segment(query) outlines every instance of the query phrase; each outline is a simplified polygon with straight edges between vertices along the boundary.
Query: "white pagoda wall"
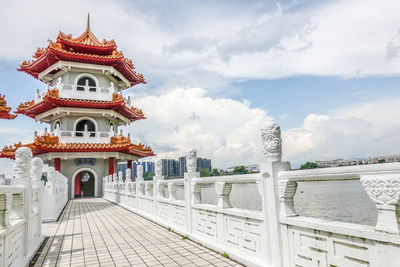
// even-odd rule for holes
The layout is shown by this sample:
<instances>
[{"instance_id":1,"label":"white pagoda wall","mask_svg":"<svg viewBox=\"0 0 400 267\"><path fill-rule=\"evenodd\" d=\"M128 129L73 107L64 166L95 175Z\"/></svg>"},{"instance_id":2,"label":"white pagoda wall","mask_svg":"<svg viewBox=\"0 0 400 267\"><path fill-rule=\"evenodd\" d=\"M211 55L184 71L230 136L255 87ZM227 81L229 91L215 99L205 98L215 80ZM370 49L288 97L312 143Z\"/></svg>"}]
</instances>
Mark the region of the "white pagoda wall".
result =
<instances>
[{"instance_id":1,"label":"white pagoda wall","mask_svg":"<svg viewBox=\"0 0 400 267\"><path fill-rule=\"evenodd\" d=\"M68 195L70 198L71 194L71 190L73 190L73 188L71 188L71 182L73 174L79 169L83 168L87 168L91 169L95 172L96 172L98 178L97 187L98 196L102 196L102 180L104 176L108 175L108 159L96 159L94 167L93 165L87 165L83 164L78 166L75 164L75 160L70 159L72 160L61 160L61 173L68 178Z\"/></svg>"}]
</instances>

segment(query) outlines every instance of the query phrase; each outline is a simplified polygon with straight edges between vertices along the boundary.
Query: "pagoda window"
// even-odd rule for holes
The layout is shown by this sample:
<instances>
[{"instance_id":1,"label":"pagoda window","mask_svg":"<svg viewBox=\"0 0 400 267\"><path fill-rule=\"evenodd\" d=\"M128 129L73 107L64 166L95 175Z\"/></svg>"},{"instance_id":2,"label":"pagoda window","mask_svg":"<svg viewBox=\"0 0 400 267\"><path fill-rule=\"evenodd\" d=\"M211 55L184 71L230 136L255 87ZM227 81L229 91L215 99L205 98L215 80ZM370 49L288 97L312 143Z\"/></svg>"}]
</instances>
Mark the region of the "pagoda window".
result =
<instances>
[{"instance_id":1,"label":"pagoda window","mask_svg":"<svg viewBox=\"0 0 400 267\"><path fill-rule=\"evenodd\" d=\"M89 135L89 137L95 137L96 135L96 127L94 123L91 120L83 119L84 120L80 120L76 125L75 130L75 136L84 136L84 134L86 131Z\"/></svg>"},{"instance_id":2,"label":"pagoda window","mask_svg":"<svg viewBox=\"0 0 400 267\"><path fill-rule=\"evenodd\" d=\"M77 90L80 91L85 91L85 88L89 88L89 91L92 92L96 92L96 84L95 80L89 77L83 77L79 79L77 83Z\"/></svg>"}]
</instances>

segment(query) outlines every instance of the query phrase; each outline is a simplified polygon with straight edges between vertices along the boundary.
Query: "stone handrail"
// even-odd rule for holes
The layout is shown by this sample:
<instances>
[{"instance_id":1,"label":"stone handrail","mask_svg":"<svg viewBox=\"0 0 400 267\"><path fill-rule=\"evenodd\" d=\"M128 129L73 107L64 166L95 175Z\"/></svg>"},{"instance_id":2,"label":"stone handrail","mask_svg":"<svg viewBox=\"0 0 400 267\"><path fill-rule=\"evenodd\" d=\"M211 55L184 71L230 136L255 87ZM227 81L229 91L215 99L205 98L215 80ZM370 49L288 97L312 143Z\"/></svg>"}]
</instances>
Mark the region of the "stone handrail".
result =
<instances>
[{"instance_id":1,"label":"stone handrail","mask_svg":"<svg viewBox=\"0 0 400 267\"><path fill-rule=\"evenodd\" d=\"M54 167L44 166L43 168L43 172L47 177L47 182L45 186L44 185L43 203L42 207L43 211L43 222L47 222L56 221L64 208L68 201L68 179L58 171L55 171Z\"/></svg>"},{"instance_id":2,"label":"stone handrail","mask_svg":"<svg viewBox=\"0 0 400 267\"><path fill-rule=\"evenodd\" d=\"M164 180L161 174L160 161L155 162L156 175L152 181L143 181L143 168L140 164L137 171L138 175L135 181L122 181L122 173L114 176L114 181L109 177L104 178L104 197L168 228L219 252L226 253L232 258L244 264L251 266L371 266L378 267L400 262L400 235L399 231L400 209L400 163L395 163L302 170L291 170L289 163L281 161L281 139L279 126L274 123L261 130L265 160L260 166L260 173L232 176L210 177L200 177L196 169L196 151L190 151L186 157L188 170L182 179ZM293 198L296 192L298 182L331 181L337 180L359 180L368 196L375 202L378 210L377 226L372 226L311 218L297 215ZM234 208L229 200L233 184L255 184L261 197L262 211ZM210 184L214 186L218 200L216 205L202 203L202 188ZM179 198L177 192L183 189L184 198ZM255 196L245 196L251 198Z\"/></svg>"},{"instance_id":3,"label":"stone handrail","mask_svg":"<svg viewBox=\"0 0 400 267\"><path fill-rule=\"evenodd\" d=\"M42 222L42 205L43 183L41 180L43 161L38 158L32 158L32 153L29 148L24 147L17 149L15 155L16 158L14 170L15 178L11 179L10 185L0 185L0 266L12 266L16 267L23 266L27 266L44 239L41 232Z\"/></svg>"}]
</instances>

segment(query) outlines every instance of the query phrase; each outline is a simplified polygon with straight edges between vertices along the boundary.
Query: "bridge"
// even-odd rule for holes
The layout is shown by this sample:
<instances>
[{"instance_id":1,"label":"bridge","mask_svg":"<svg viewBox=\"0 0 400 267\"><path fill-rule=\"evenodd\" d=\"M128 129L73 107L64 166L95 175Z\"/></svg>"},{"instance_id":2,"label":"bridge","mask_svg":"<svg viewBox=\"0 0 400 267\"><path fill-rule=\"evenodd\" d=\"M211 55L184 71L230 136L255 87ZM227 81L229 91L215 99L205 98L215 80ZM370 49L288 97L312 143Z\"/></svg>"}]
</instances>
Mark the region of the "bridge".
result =
<instances>
[{"instance_id":1,"label":"bridge","mask_svg":"<svg viewBox=\"0 0 400 267\"><path fill-rule=\"evenodd\" d=\"M67 199L68 180L51 167L45 166L39 158L33 158L29 148L23 147L16 150L15 176L10 185L0 185L0 266L26 266L30 263L39 266L231 266L239 265L254 266L365 266L380 267L400 262L400 204L400 163L391 163L305 170L292 170L289 163L281 161L281 142L279 126L272 124L262 130L264 157L259 173L216 177L201 177L196 171L197 153L193 150L186 155L187 169L183 179L166 179L161 175L160 162L156 162L154 180L144 181L142 165L138 167L136 180L123 179L123 173L119 172L103 178L102 198ZM359 181L369 198L377 205L377 224L372 226L312 218L298 215L295 208L294 199L298 183L342 181L353 180ZM252 185L256 192L245 196L250 199L260 198L261 210L238 207L230 198L237 185ZM205 187L215 191L216 203L205 203L203 196ZM49 181L44 185L41 179L44 172ZM127 169L126 177L130 177L131 169Z\"/></svg>"}]
</instances>

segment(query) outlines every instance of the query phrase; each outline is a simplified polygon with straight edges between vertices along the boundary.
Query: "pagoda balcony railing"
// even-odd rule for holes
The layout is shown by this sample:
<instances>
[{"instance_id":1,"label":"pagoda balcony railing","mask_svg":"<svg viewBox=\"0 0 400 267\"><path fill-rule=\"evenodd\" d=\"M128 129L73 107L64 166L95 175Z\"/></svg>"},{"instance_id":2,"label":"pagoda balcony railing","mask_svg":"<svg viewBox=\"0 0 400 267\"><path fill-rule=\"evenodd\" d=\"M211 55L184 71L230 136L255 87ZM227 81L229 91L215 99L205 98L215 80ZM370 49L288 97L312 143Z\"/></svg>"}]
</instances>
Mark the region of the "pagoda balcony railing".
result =
<instances>
[{"instance_id":1,"label":"pagoda balcony railing","mask_svg":"<svg viewBox=\"0 0 400 267\"><path fill-rule=\"evenodd\" d=\"M100 87L85 85L63 84L62 83L57 87L59 90L59 96L63 98L76 98L80 99L99 100L111 101L113 96L114 90L114 86L112 85L108 87Z\"/></svg>"},{"instance_id":2,"label":"pagoda balcony railing","mask_svg":"<svg viewBox=\"0 0 400 267\"><path fill-rule=\"evenodd\" d=\"M53 136L58 136L59 138L59 142L74 143L109 143L112 136L117 137L116 133L115 133L111 131L107 132L91 131L73 131L61 130L57 129L50 133Z\"/></svg>"}]
</instances>

